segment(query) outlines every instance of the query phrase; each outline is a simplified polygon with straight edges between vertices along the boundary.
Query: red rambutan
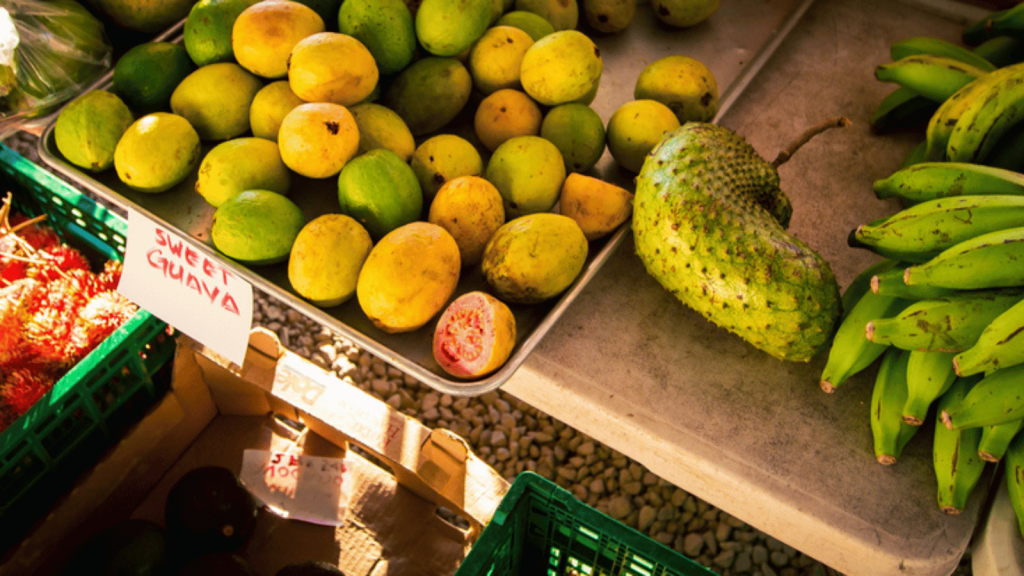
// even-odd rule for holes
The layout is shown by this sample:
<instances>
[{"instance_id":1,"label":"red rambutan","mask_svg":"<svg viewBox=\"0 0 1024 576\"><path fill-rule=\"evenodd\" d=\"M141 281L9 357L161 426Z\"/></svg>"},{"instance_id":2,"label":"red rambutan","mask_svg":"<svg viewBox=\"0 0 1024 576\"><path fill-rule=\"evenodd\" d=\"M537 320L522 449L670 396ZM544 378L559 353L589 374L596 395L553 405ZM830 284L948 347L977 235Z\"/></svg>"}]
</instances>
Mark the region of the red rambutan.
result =
<instances>
[{"instance_id":1,"label":"red rambutan","mask_svg":"<svg viewBox=\"0 0 1024 576\"><path fill-rule=\"evenodd\" d=\"M78 308L67 307L63 308L43 307L31 314L23 325L23 331L26 350L30 356L44 362L67 368L76 361L68 357L71 331L77 316Z\"/></svg>"},{"instance_id":2,"label":"red rambutan","mask_svg":"<svg viewBox=\"0 0 1024 576\"><path fill-rule=\"evenodd\" d=\"M133 316L137 310L137 306L115 291L109 290L93 296L81 310L80 315L72 328L69 351L70 355L81 359Z\"/></svg>"},{"instance_id":3,"label":"red rambutan","mask_svg":"<svg viewBox=\"0 0 1024 576\"><path fill-rule=\"evenodd\" d=\"M108 260L104 265L104 269L98 276L98 280L103 290L116 290L118 284L122 273L123 266L122 262L115 260Z\"/></svg>"},{"instance_id":4,"label":"red rambutan","mask_svg":"<svg viewBox=\"0 0 1024 576\"><path fill-rule=\"evenodd\" d=\"M46 263L34 267L30 274L44 281L55 280L63 276L60 272L68 273L78 270L89 271L91 265L81 252L66 245L60 244L38 252L36 256Z\"/></svg>"},{"instance_id":5,"label":"red rambutan","mask_svg":"<svg viewBox=\"0 0 1024 576\"><path fill-rule=\"evenodd\" d=\"M16 281L27 277L28 271L28 264L23 261L4 258L0 255L0 287L8 285Z\"/></svg>"},{"instance_id":6,"label":"red rambutan","mask_svg":"<svg viewBox=\"0 0 1024 576\"><path fill-rule=\"evenodd\" d=\"M24 309L20 301L10 298L0 298L0 365L9 362L21 353L22 341L22 329Z\"/></svg>"},{"instance_id":7,"label":"red rambutan","mask_svg":"<svg viewBox=\"0 0 1024 576\"><path fill-rule=\"evenodd\" d=\"M62 242L59 236L50 226L37 222L16 230L19 236L37 250L44 250L52 246L58 245ZM16 228L21 224L30 219L24 215L13 213L9 217L9 222L12 228Z\"/></svg>"},{"instance_id":8,"label":"red rambutan","mask_svg":"<svg viewBox=\"0 0 1024 576\"><path fill-rule=\"evenodd\" d=\"M36 370L28 368L20 368L5 374L0 385L0 399L16 413L15 419L26 412L45 394L52 388L56 381L53 373L47 370Z\"/></svg>"}]
</instances>

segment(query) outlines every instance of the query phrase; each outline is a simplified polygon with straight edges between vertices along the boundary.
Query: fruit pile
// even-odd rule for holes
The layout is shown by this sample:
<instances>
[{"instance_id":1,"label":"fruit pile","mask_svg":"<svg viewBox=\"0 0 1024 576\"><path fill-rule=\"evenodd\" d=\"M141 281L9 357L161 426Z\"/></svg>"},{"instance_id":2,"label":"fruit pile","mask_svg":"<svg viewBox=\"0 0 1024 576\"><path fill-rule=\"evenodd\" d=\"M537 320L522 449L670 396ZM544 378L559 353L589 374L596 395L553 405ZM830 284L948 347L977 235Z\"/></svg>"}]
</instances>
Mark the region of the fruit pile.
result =
<instances>
[{"instance_id":1,"label":"fruit pile","mask_svg":"<svg viewBox=\"0 0 1024 576\"><path fill-rule=\"evenodd\" d=\"M478 378L497 370L510 356L517 335L510 305L533 305L564 293L582 271L591 241L610 234L631 217L632 193L587 174L607 150L622 168L636 173L662 136L689 121L711 121L718 107L718 88L711 70L692 58L674 54L650 64L637 78L634 101L624 103L605 123L589 105L597 95L604 66L600 51L588 35L576 29L582 13L597 32L621 32L633 18L637 1L554 1L426 0L351 0L316 9L296 1L200 0L186 18L183 45L154 42L132 48L115 64L112 91L96 90L77 99L62 111L53 128L57 147L69 162L92 173L113 168L125 186L142 193L161 194L196 174L196 190L215 210L209 237L219 252L250 267L287 262L290 286L320 308L339 306L355 296L362 311L379 329L389 333L416 331L438 316L433 348L438 364L456 378ZM337 181L337 209L310 219L288 195L298 178ZM691 26L712 16L719 2L653 1L654 14L672 26ZM489 289L451 301L464 270L479 265ZM471 117L472 133L459 135L460 119ZM204 156L203 142L215 143Z\"/></svg>"},{"instance_id":2,"label":"fruit pile","mask_svg":"<svg viewBox=\"0 0 1024 576\"><path fill-rule=\"evenodd\" d=\"M906 207L891 216L858 226L849 236L849 245L874 251L885 258L862 272L843 295L844 316L837 330L821 379L821 388L830 393L881 357L869 413L876 457L881 464L894 465L907 442L928 419L934 421L933 458L939 508L948 514L960 513L988 463L1005 459L1006 477L1024 535L1024 409L1024 273L1019 265L1024 252L1024 174L1018 173L1022 158L1017 142L1024 133L1021 114L1024 109L1024 38L1012 22L1024 22L1024 4L990 16L964 29L963 38L974 50L933 38L911 38L892 44L893 61L877 67L876 78L900 85L881 104L872 121L875 131L918 130L926 124L924 138L895 173L873 184L878 198L897 197Z\"/></svg>"},{"instance_id":3,"label":"fruit pile","mask_svg":"<svg viewBox=\"0 0 1024 576\"><path fill-rule=\"evenodd\" d=\"M109 260L100 274L92 273L89 261L77 250L63 243L55 231L41 223L42 218L29 219L11 212L11 197L9 193L0 207L0 432L26 412L72 367L135 314L138 308L115 291L120 275L120 263Z\"/></svg>"}]
</instances>

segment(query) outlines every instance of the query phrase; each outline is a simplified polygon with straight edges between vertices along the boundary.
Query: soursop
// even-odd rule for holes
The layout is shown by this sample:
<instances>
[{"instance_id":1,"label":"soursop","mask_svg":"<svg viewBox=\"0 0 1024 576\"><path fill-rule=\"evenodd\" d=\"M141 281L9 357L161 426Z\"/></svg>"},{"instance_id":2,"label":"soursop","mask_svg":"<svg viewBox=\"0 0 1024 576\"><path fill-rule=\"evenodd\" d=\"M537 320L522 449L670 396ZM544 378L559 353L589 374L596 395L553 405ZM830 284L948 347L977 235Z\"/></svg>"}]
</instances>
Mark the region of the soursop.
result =
<instances>
[{"instance_id":1,"label":"soursop","mask_svg":"<svg viewBox=\"0 0 1024 576\"><path fill-rule=\"evenodd\" d=\"M725 127L692 121L666 136L647 158L637 178L632 225L637 253L649 273L686 305L778 359L808 361L827 346L841 311L840 289L828 263L808 245L786 232L793 209L781 187L777 169L758 155L745 139Z\"/></svg>"}]
</instances>

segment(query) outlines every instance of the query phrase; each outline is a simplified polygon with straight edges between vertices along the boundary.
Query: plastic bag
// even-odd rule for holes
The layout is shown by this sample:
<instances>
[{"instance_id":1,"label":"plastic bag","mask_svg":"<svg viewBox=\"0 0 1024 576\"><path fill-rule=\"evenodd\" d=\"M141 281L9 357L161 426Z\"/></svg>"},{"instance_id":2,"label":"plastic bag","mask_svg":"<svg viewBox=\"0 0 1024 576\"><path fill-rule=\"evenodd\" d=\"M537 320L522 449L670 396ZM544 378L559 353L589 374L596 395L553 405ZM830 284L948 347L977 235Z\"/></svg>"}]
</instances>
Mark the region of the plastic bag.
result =
<instances>
[{"instance_id":1,"label":"plastic bag","mask_svg":"<svg viewBox=\"0 0 1024 576\"><path fill-rule=\"evenodd\" d=\"M63 103L76 96L112 66L112 47L101 22L75 0L0 0L0 134L11 134L27 121L53 112Z\"/></svg>"}]
</instances>

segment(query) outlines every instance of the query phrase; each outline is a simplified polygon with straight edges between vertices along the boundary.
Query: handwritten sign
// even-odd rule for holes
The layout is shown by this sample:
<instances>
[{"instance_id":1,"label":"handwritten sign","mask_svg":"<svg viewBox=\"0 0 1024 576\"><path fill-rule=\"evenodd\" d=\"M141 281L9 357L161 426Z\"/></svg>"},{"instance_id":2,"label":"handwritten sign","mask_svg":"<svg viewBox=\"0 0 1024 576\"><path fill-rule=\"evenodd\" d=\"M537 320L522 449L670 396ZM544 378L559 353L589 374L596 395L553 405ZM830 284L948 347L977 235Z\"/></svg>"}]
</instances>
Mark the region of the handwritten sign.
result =
<instances>
[{"instance_id":1,"label":"handwritten sign","mask_svg":"<svg viewBox=\"0 0 1024 576\"><path fill-rule=\"evenodd\" d=\"M342 524L350 495L351 473L354 463L347 459L319 457L251 449L244 451L240 479L252 494L280 516L323 525L337 526Z\"/></svg>"},{"instance_id":2,"label":"handwritten sign","mask_svg":"<svg viewBox=\"0 0 1024 576\"><path fill-rule=\"evenodd\" d=\"M176 233L129 209L128 214L128 232L124 264L118 291L154 315L239 365L243 363L252 322L253 296L251 285Z\"/></svg>"}]
</instances>

